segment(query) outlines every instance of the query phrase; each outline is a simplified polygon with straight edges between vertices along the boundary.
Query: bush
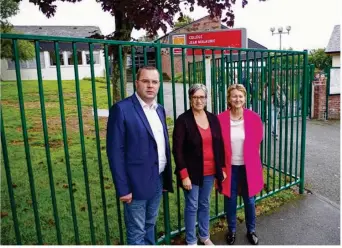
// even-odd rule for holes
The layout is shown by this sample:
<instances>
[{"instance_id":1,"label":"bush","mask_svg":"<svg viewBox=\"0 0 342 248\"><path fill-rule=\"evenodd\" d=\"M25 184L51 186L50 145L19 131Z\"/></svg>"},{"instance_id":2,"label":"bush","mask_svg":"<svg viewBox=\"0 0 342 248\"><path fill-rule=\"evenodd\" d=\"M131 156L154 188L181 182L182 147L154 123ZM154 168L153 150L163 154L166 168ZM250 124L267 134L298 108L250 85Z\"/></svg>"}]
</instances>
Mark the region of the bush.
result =
<instances>
[{"instance_id":1,"label":"bush","mask_svg":"<svg viewBox=\"0 0 342 248\"><path fill-rule=\"evenodd\" d=\"M181 83L182 85L183 81L183 73L176 73L175 78L174 76L175 83ZM185 78L187 83L188 83L188 76L187 74Z\"/></svg>"}]
</instances>

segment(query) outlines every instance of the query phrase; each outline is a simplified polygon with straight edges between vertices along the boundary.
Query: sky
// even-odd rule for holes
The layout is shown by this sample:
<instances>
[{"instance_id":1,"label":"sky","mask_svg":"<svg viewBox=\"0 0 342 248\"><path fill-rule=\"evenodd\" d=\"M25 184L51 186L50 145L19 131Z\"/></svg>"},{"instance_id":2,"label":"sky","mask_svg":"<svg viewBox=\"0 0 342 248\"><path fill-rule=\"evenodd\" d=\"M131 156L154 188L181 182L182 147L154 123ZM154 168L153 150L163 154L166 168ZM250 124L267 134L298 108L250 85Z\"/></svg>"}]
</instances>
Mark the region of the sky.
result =
<instances>
[{"instance_id":1,"label":"sky","mask_svg":"<svg viewBox=\"0 0 342 248\"><path fill-rule=\"evenodd\" d=\"M249 0L248 5L243 8L241 6L241 0L237 0L234 8L235 18L235 24L234 28L246 28L248 38L252 39L270 49L279 49L279 35L272 36L270 28L274 26L276 30L282 26L285 32L286 26L291 26L291 30L289 35L286 34L282 35L282 49L291 47L295 50L314 49L326 47L334 26L341 23L342 11L342 5L340 0L268 0L264 3L257 0ZM110 34L115 28L114 18L108 13L103 12L100 4L93 0L85 0L75 3L57 2L57 11L54 17L49 19L42 14L36 6L27 0L23 0L20 4L20 12L15 16L8 20L14 25L84 25L99 26L103 34ZM184 11L189 15L196 20L209 14L206 9L196 6L194 12ZM131 37L138 38L145 34L145 30L134 30ZM158 31L159 35L163 35L163 31ZM168 31L172 31L170 27Z\"/></svg>"}]
</instances>

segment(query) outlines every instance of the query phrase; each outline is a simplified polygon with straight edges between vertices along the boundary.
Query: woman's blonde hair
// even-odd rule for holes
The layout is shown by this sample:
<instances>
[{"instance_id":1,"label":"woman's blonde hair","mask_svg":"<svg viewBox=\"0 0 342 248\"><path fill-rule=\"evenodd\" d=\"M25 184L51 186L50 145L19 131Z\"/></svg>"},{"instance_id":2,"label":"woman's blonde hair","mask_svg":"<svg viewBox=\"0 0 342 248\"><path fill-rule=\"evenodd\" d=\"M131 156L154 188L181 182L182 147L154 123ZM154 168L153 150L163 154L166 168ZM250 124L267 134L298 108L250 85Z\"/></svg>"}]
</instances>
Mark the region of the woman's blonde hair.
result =
<instances>
[{"instance_id":1,"label":"woman's blonde hair","mask_svg":"<svg viewBox=\"0 0 342 248\"><path fill-rule=\"evenodd\" d=\"M241 84L233 84L229 86L227 90L227 98L228 108L231 108L231 105L229 101L231 94L232 91L236 89L237 90L243 93L246 98L247 93L246 90L246 88Z\"/></svg>"}]
</instances>

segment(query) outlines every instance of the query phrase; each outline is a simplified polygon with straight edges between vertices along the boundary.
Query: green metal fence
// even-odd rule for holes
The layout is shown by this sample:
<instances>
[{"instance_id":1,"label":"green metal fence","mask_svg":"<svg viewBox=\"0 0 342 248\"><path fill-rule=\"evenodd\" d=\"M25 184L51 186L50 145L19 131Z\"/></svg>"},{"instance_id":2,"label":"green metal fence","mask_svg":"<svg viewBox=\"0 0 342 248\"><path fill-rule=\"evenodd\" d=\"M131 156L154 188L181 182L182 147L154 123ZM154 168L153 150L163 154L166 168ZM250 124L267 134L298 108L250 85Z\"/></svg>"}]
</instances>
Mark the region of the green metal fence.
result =
<instances>
[{"instance_id":1,"label":"green metal fence","mask_svg":"<svg viewBox=\"0 0 342 248\"><path fill-rule=\"evenodd\" d=\"M163 82L163 77L160 78L161 84L158 100L167 110L169 130L171 135L174 119L188 108L187 90L190 84L197 82L206 83L207 73L211 73L212 112L218 113L226 109L226 88L234 82L241 82L245 74L247 82L252 81L252 87L248 88L248 105L261 114L264 124L264 140L261 147L261 151L264 168L265 187L255 199L258 201L297 184L302 194L304 187L304 172L305 142L309 73L307 62L307 52L290 51L239 49L115 41L60 37L2 34L2 39L11 40L13 48L16 81L8 82L1 82L2 99L1 108L1 129L2 163L6 172L1 174L1 209L2 215L1 244L124 244L125 238L121 203L116 199L105 150L106 118L98 115L98 110L111 108L113 98L109 66L109 52L116 49L120 71L120 90L121 98L125 98L124 83L124 63L122 51L126 50L132 56L132 82L127 83L128 94L133 93L136 69L135 55L139 47L142 48L145 64L147 64L147 48L153 48L158 69L162 68L162 50L168 52L171 63L171 82ZM178 187L174 194L163 193L163 204L157 222L156 239L158 243L170 244L171 238L184 231L183 221L184 199ZM44 80L42 64L40 60L41 42L50 42L53 46L53 52L59 55L62 45L69 44L74 75L74 80L63 80L64 75L60 57L56 55L56 65L48 68L55 70L57 80ZM271 113L270 99L263 99L261 92L265 84L272 81L273 76L286 96L286 107L281 109L279 115L279 139L271 135L270 117ZM24 72L20 67L18 44L22 40L29 40L34 44L37 80L23 81L20 75ZM77 53L79 43L86 44L90 55L90 80L80 79ZM100 46L105 57L104 79L95 78L94 46ZM211 205L211 221L224 215L222 196L213 191ZM182 84L177 84L175 78L176 73L182 73ZM187 55L187 51L200 51L201 55ZM302 101L303 110L299 113L298 98ZM206 63L207 56L211 58L210 69ZM175 68L176 61L182 64L181 68ZM174 52L174 48L181 50L180 54ZM238 208L244 207L240 199ZM302 98L298 96L302 87Z\"/></svg>"}]
</instances>

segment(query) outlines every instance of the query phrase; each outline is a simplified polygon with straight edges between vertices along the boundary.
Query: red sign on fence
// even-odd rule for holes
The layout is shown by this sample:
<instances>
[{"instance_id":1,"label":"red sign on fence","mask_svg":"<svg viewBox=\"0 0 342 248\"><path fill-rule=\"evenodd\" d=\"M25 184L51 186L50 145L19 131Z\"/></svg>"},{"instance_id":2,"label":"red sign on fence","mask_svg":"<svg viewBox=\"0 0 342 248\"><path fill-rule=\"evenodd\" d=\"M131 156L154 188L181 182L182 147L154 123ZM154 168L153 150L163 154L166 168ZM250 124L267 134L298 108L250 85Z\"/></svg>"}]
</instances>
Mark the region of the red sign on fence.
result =
<instances>
[{"instance_id":1,"label":"red sign on fence","mask_svg":"<svg viewBox=\"0 0 342 248\"><path fill-rule=\"evenodd\" d=\"M230 47L237 48L246 48L247 42L246 29L232 29L228 30L224 30L208 32L194 33L187 33L186 43L187 45L204 46ZM195 49L194 51L195 55L202 55L202 49ZM193 49L187 49L187 55L193 55ZM212 51L207 49L205 52L206 55L211 55ZM215 54L219 54L222 52L216 49ZM228 54L230 52L227 50L225 50L225 54Z\"/></svg>"}]
</instances>

